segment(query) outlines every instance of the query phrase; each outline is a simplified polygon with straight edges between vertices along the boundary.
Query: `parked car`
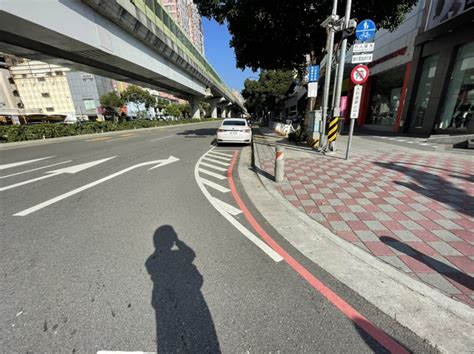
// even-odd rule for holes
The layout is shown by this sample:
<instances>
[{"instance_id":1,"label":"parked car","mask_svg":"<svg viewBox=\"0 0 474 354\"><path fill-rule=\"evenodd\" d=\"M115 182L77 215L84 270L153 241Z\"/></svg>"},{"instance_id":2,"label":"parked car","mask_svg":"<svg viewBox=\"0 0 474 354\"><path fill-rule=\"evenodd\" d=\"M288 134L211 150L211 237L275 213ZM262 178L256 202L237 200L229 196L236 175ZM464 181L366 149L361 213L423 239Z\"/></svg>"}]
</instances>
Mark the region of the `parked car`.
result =
<instances>
[{"instance_id":1,"label":"parked car","mask_svg":"<svg viewBox=\"0 0 474 354\"><path fill-rule=\"evenodd\" d=\"M228 118L223 120L221 125L217 131L217 144L226 143L239 143L250 144L252 139L252 131L246 119L242 118Z\"/></svg>"}]
</instances>

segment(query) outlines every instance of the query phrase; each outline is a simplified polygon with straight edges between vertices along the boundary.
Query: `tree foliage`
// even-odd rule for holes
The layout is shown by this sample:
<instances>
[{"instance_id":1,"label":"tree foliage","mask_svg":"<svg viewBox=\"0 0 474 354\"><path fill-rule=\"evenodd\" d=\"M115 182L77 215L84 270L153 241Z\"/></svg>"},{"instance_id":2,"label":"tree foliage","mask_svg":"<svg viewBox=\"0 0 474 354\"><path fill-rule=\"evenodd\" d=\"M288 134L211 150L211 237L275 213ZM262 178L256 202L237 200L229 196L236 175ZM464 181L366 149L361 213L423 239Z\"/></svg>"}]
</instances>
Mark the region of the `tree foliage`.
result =
<instances>
[{"instance_id":1,"label":"tree foliage","mask_svg":"<svg viewBox=\"0 0 474 354\"><path fill-rule=\"evenodd\" d=\"M162 110L164 109L170 104L168 100L158 97L154 105L154 108L157 109Z\"/></svg>"},{"instance_id":2,"label":"tree foliage","mask_svg":"<svg viewBox=\"0 0 474 354\"><path fill-rule=\"evenodd\" d=\"M120 96L114 91L112 91L100 97L100 103L105 107L107 107L115 109L119 108L123 106L123 101L122 101Z\"/></svg>"},{"instance_id":3,"label":"tree foliage","mask_svg":"<svg viewBox=\"0 0 474 354\"><path fill-rule=\"evenodd\" d=\"M179 117L182 115L182 111L179 104L171 103L165 109L165 114L169 116L178 117Z\"/></svg>"},{"instance_id":4,"label":"tree foliage","mask_svg":"<svg viewBox=\"0 0 474 354\"><path fill-rule=\"evenodd\" d=\"M189 103L182 103L184 104L180 104L179 107L181 114L183 117L187 118L191 117L191 107Z\"/></svg>"},{"instance_id":5,"label":"tree foliage","mask_svg":"<svg viewBox=\"0 0 474 354\"><path fill-rule=\"evenodd\" d=\"M156 103L155 99L148 91L141 88L135 85L130 85L121 94L121 100L125 103L133 103L138 107L143 104L147 108L151 107Z\"/></svg>"},{"instance_id":6,"label":"tree foliage","mask_svg":"<svg viewBox=\"0 0 474 354\"><path fill-rule=\"evenodd\" d=\"M320 57L325 47L326 41L326 30L319 25L330 15L333 0L194 0L203 16L214 19L221 23L226 23L232 37L230 44L235 50L237 61L237 66L242 69L248 67L254 70L260 69L300 69L305 63L305 55L311 54L312 58ZM400 24L405 15L419 0L365 0L353 2L352 13L351 17L360 21L367 18L373 19L379 27L393 30ZM345 1L339 0L338 6L340 15L344 12Z\"/></svg>"},{"instance_id":7,"label":"tree foliage","mask_svg":"<svg viewBox=\"0 0 474 354\"><path fill-rule=\"evenodd\" d=\"M266 70L261 71L258 81L249 79L245 80L242 95L245 99L245 103L247 110L251 113L257 114L260 116L264 116L266 112L272 111L276 109L283 98L285 98L287 92L294 80L294 72L290 71Z\"/></svg>"}]
</instances>

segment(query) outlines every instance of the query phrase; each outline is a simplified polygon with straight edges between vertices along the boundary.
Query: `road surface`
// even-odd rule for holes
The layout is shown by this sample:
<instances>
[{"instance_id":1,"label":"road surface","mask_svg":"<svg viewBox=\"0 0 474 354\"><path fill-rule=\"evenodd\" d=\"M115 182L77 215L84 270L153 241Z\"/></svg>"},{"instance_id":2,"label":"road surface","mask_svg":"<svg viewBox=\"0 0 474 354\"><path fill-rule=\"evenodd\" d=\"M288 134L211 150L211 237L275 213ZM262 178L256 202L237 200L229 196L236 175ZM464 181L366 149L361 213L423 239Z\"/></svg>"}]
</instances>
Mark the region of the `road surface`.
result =
<instances>
[{"instance_id":1,"label":"road surface","mask_svg":"<svg viewBox=\"0 0 474 354\"><path fill-rule=\"evenodd\" d=\"M119 135L101 135L57 143L0 148L1 245L0 250L1 282L0 295L0 346L4 352L86 352L109 351L208 352L387 352L379 337L368 334L302 277L276 251L263 242L234 199L236 192L260 226L302 267L321 281L381 331L410 351L425 352L433 350L419 338L376 309L290 247L253 207L240 184L233 162L249 150L236 146L216 147L212 145L217 124L212 123L157 130L125 132Z\"/></svg>"}]
</instances>

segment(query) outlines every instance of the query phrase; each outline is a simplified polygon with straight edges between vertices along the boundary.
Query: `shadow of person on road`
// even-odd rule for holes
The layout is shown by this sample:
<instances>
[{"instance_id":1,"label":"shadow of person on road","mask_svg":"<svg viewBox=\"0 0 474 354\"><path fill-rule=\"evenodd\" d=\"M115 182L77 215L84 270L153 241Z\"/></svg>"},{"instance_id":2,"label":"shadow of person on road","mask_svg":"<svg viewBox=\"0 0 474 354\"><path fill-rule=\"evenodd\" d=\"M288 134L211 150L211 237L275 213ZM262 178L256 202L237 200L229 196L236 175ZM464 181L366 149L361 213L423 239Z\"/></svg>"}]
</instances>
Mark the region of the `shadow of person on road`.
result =
<instances>
[{"instance_id":1,"label":"shadow of person on road","mask_svg":"<svg viewBox=\"0 0 474 354\"><path fill-rule=\"evenodd\" d=\"M214 324L208 307L200 289L203 284L203 277L193 263L196 256L194 251L179 239L173 227L169 225L165 225L158 228L154 235L155 252L148 258L145 265L154 285L152 296L152 304L156 314L156 336L158 353L181 352L201 352L211 353L221 352Z\"/></svg>"}]
</instances>

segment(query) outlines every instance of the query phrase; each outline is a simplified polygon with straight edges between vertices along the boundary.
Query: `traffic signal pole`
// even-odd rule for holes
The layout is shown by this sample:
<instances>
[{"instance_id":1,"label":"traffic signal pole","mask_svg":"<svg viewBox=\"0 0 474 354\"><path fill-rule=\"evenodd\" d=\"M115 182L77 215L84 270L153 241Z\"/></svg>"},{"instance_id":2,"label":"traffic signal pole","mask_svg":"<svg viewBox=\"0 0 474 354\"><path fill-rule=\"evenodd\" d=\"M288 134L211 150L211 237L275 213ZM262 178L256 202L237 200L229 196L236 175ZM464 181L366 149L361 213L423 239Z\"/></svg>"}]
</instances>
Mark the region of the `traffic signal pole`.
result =
<instances>
[{"instance_id":1,"label":"traffic signal pole","mask_svg":"<svg viewBox=\"0 0 474 354\"><path fill-rule=\"evenodd\" d=\"M338 2L337 0L333 0L333 6L331 16L332 21L322 26L327 28L329 32L326 46L327 56L326 68L324 85L323 98L322 120L321 141L321 146L325 146L326 121L327 121L328 108L330 86L333 55L334 44L335 30L333 22L337 17L337 10Z\"/></svg>"},{"instance_id":2,"label":"traffic signal pole","mask_svg":"<svg viewBox=\"0 0 474 354\"><path fill-rule=\"evenodd\" d=\"M334 101L335 103L333 107L334 116L340 119L341 115L341 105L340 105L342 90L342 86L344 75L344 69L346 56L347 46L347 35L343 36L343 40L341 45L339 58L338 69L335 94ZM343 30L349 28L351 11L352 0L346 0L346 6L345 10ZM353 130L353 122L351 119L351 127ZM335 146L332 146L333 150L335 150Z\"/></svg>"}]
</instances>

